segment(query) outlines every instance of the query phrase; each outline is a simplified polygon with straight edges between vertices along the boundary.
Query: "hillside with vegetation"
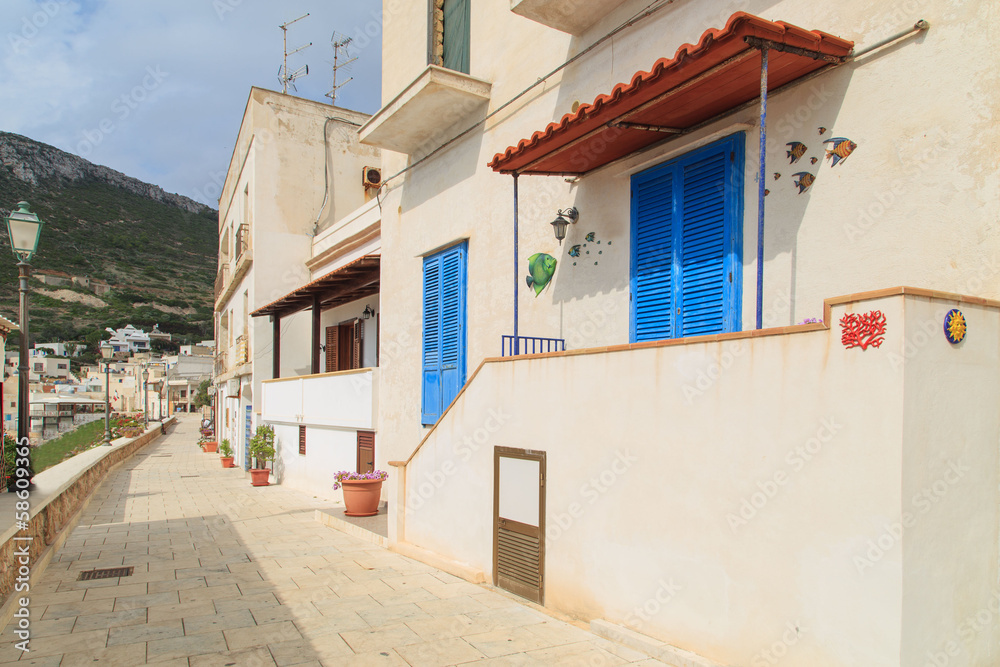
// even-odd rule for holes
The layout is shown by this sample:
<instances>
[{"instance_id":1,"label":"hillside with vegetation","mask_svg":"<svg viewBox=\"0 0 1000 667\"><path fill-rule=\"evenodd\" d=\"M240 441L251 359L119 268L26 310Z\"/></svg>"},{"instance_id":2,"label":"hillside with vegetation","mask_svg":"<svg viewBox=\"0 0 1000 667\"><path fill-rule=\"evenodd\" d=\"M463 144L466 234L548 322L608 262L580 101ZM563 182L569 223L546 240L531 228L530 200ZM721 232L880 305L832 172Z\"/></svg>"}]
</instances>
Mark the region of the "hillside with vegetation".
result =
<instances>
[{"instance_id":1,"label":"hillside with vegetation","mask_svg":"<svg viewBox=\"0 0 1000 667\"><path fill-rule=\"evenodd\" d=\"M112 292L102 295L76 285L66 286L45 285L34 278L31 282L31 342L86 341L92 344L101 339L105 327L119 328L129 323L148 331L154 325L187 343L212 337L213 292L218 238L217 211L180 196L19 135L0 132L0 213L6 215L20 200L26 200L45 223L37 253L32 262L33 269L47 269L109 283ZM0 253L0 314L16 322L18 310L17 269L4 228Z\"/></svg>"}]
</instances>

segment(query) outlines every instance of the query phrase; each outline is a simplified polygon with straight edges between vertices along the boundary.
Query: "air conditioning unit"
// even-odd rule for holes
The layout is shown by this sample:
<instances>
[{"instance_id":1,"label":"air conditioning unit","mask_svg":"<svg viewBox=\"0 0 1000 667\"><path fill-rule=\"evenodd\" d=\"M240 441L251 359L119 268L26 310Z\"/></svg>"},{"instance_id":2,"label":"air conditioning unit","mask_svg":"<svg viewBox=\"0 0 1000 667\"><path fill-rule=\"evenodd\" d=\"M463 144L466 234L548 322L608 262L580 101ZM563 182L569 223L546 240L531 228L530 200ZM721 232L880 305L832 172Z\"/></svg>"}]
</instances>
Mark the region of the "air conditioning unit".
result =
<instances>
[{"instance_id":1,"label":"air conditioning unit","mask_svg":"<svg viewBox=\"0 0 1000 667\"><path fill-rule=\"evenodd\" d=\"M363 167L363 186L368 189L380 187L382 180L381 171L378 167Z\"/></svg>"}]
</instances>

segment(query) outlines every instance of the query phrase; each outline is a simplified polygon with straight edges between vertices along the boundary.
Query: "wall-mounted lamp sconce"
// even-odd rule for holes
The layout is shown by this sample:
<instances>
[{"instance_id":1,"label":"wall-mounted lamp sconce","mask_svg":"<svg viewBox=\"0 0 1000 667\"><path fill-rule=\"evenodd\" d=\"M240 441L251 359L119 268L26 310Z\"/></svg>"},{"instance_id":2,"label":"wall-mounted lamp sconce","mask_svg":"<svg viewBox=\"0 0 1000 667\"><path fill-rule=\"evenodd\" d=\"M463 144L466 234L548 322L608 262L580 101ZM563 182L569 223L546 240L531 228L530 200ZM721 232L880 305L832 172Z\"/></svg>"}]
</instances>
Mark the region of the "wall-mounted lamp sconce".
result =
<instances>
[{"instance_id":1,"label":"wall-mounted lamp sconce","mask_svg":"<svg viewBox=\"0 0 1000 667\"><path fill-rule=\"evenodd\" d=\"M561 243L565 239L567 227L571 224L575 224L579 217L579 212L574 206L570 208L559 210L556 218L550 223L553 227L556 239Z\"/></svg>"},{"instance_id":2,"label":"wall-mounted lamp sconce","mask_svg":"<svg viewBox=\"0 0 1000 667\"><path fill-rule=\"evenodd\" d=\"M371 306L367 304L362 314L362 318L366 320L369 319L375 315L375 311L371 307Z\"/></svg>"}]
</instances>

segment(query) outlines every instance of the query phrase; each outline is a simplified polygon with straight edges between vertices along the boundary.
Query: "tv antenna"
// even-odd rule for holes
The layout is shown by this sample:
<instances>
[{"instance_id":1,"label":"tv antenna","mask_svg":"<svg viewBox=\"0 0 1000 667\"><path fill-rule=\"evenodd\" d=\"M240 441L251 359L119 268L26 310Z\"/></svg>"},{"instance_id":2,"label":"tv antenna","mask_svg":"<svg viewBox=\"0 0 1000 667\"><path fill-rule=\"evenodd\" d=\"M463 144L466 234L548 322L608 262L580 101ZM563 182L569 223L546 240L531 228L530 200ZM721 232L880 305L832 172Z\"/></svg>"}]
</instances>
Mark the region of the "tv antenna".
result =
<instances>
[{"instance_id":1,"label":"tv antenna","mask_svg":"<svg viewBox=\"0 0 1000 667\"><path fill-rule=\"evenodd\" d=\"M290 83L294 91L296 89L294 83L296 79L309 73L308 65L299 68L292 72L289 72L287 62L288 56L293 55L311 46L312 42L298 48L290 52L288 51L287 42L287 31L289 26L311 15L308 13L300 17L291 21L284 23L279 26L283 32L283 64L279 70L278 79L282 86L282 93L287 95L287 89Z\"/></svg>"},{"instance_id":2,"label":"tv antenna","mask_svg":"<svg viewBox=\"0 0 1000 667\"><path fill-rule=\"evenodd\" d=\"M338 89L353 80L352 76L338 85L337 81L338 71L343 69L345 73L349 72L351 64L357 60L357 57L351 57L348 51L348 47L354 39L343 35L339 36L335 31L331 38L331 45L334 51L334 59L332 67L333 81L332 89L325 96L331 98L331 104L335 106L336 100L336 96ZM343 51L343 62L339 62Z\"/></svg>"}]
</instances>

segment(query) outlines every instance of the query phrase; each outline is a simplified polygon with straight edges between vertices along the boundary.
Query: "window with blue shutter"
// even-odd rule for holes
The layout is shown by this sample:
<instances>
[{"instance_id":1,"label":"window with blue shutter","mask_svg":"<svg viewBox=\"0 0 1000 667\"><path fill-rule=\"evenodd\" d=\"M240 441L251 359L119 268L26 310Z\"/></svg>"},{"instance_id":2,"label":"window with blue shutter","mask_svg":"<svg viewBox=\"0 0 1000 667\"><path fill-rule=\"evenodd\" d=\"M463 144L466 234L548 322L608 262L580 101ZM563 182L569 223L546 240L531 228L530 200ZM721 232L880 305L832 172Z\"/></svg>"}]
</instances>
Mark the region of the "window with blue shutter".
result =
<instances>
[{"instance_id":1,"label":"window with blue shutter","mask_svg":"<svg viewBox=\"0 0 1000 667\"><path fill-rule=\"evenodd\" d=\"M633 176L631 190L632 247L631 252L631 340L638 342L735 331L740 330L741 288L741 241L744 134L738 133Z\"/></svg>"},{"instance_id":2,"label":"window with blue shutter","mask_svg":"<svg viewBox=\"0 0 1000 667\"><path fill-rule=\"evenodd\" d=\"M466 300L466 244L463 243L424 259L423 297L422 424L434 424L465 383L466 369L466 347L465 324Z\"/></svg>"}]
</instances>

